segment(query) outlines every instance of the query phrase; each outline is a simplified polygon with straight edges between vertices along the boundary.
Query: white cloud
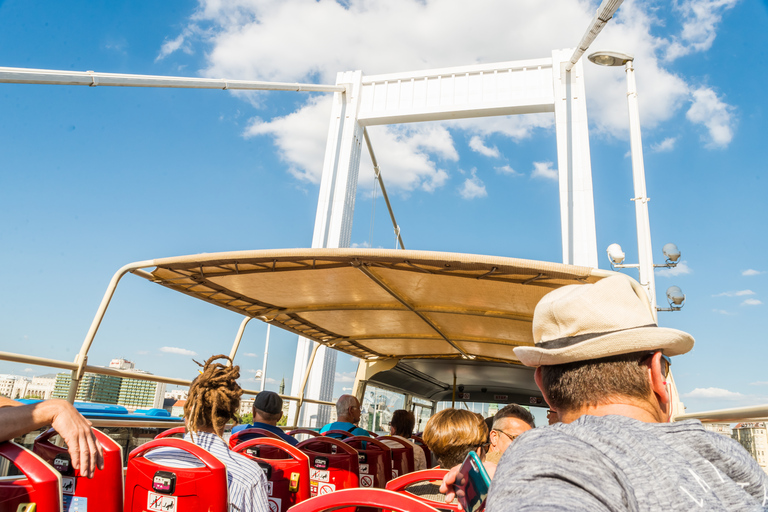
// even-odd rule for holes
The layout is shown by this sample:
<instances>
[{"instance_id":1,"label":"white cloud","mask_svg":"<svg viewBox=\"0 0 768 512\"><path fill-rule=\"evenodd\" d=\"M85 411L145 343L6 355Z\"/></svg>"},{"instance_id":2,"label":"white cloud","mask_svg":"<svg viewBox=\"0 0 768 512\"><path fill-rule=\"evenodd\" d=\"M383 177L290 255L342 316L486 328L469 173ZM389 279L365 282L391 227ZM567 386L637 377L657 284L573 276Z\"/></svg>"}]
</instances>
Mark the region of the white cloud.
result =
<instances>
[{"instance_id":1,"label":"white cloud","mask_svg":"<svg viewBox=\"0 0 768 512\"><path fill-rule=\"evenodd\" d=\"M687 261L680 261L676 267L662 269L657 271L657 275L664 277L672 277L676 276L689 274L694 271L688 266Z\"/></svg>"},{"instance_id":2,"label":"white cloud","mask_svg":"<svg viewBox=\"0 0 768 512\"><path fill-rule=\"evenodd\" d=\"M736 400L744 398L743 394L726 390L726 389L712 387L708 388L696 388L692 391L683 395L685 398L708 398L732 400Z\"/></svg>"},{"instance_id":3,"label":"white cloud","mask_svg":"<svg viewBox=\"0 0 768 512\"><path fill-rule=\"evenodd\" d=\"M250 352L246 352L248 353L244 353L241 355L248 357L259 357L259 354Z\"/></svg>"},{"instance_id":4,"label":"white cloud","mask_svg":"<svg viewBox=\"0 0 768 512\"><path fill-rule=\"evenodd\" d=\"M486 197L487 193L486 188L482 180L476 176L476 170L472 169L470 177L466 179L459 189L459 193L463 198L468 200Z\"/></svg>"},{"instance_id":5,"label":"white cloud","mask_svg":"<svg viewBox=\"0 0 768 512\"><path fill-rule=\"evenodd\" d=\"M27 373L30 373L34 371L32 368L25 368L23 371Z\"/></svg>"},{"instance_id":6,"label":"white cloud","mask_svg":"<svg viewBox=\"0 0 768 512\"><path fill-rule=\"evenodd\" d=\"M694 52L706 51L711 47L716 35L716 28L722 18L723 13L735 6L738 0L685 0L673 4L683 17L683 26L680 36L674 37L672 43L667 49L665 58L670 61Z\"/></svg>"},{"instance_id":7,"label":"white cloud","mask_svg":"<svg viewBox=\"0 0 768 512\"><path fill-rule=\"evenodd\" d=\"M432 124L399 125L369 128L369 135L387 188L408 191L419 189L430 192L442 186L448 180L448 173L438 167L431 157L453 161L459 160L450 133L444 126ZM332 96L313 97L298 110L283 117L278 117L266 122L258 118L253 119L246 131L246 137L265 135L272 137L282 159L289 167L289 172L300 180L319 184L323 164ZM364 154L361 160L359 187L363 190L372 186L372 180L363 177L373 177L373 169L369 156Z\"/></svg>"},{"instance_id":8,"label":"white cloud","mask_svg":"<svg viewBox=\"0 0 768 512\"><path fill-rule=\"evenodd\" d=\"M762 301L758 299L746 299L741 304L742 306L746 305L749 306L761 305Z\"/></svg>"},{"instance_id":9,"label":"white cloud","mask_svg":"<svg viewBox=\"0 0 768 512\"><path fill-rule=\"evenodd\" d=\"M138 350L137 353L139 355L146 355L150 352L146 350Z\"/></svg>"},{"instance_id":10,"label":"white cloud","mask_svg":"<svg viewBox=\"0 0 768 512\"><path fill-rule=\"evenodd\" d=\"M743 276L752 276L759 275L765 273L765 271L761 271L753 269L746 269L748 270L744 270L741 274Z\"/></svg>"},{"instance_id":11,"label":"white cloud","mask_svg":"<svg viewBox=\"0 0 768 512\"><path fill-rule=\"evenodd\" d=\"M558 170L553 168L553 162L533 162L534 168L531 174L531 178L540 178L552 180L558 180Z\"/></svg>"},{"instance_id":12,"label":"white cloud","mask_svg":"<svg viewBox=\"0 0 768 512\"><path fill-rule=\"evenodd\" d=\"M269 384L275 384L279 382L276 379L269 377L266 378L266 383Z\"/></svg>"},{"instance_id":13,"label":"white cloud","mask_svg":"<svg viewBox=\"0 0 768 512\"><path fill-rule=\"evenodd\" d=\"M687 119L696 124L702 124L707 128L709 137L707 147L722 148L727 147L733 137L733 127L734 121L732 113L733 107L723 102L711 88L702 87L692 91L692 105L686 114Z\"/></svg>"},{"instance_id":14,"label":"white cloud","mask_svg":"<svg viewBox=\"0 0 768 512\"><path fill-rule=\"evenodd\" d=\"M595 0L548 0L546 10L537 2L489 0L468 8L459 0L392 0L384 3L367 0L324 1L276 0L200 0L199 7L179 36L164 41L157 59L163 59L177 51L192 52L193 48L206 55L205 76L238 79L334 83L338 71L361 69L366 75L479 63L548 57L552 49L575 47L594 14ZM680 19L681 32L666 39L653 35L664 22L656 16L657 6L651 2L625 2L599 37L599 46L634 49L643 126L653 127L674 117L693 90L684 77L666 70L660 54L672 59L684 54L709 49L723 12L731 8L736 0L681 0L674 12ZM456 151L449 130L464 130L476 141L474 149L494 158L497 151L474 138L497 134L519 141L527 138L537 129L551 129L554 125L552 113L433 123L428 128L380 127L374 144L388 187L404 191L421 190L430 192L444 185L449 175L438 163L440 159L455 159ZM318 183L323 160L330 108L330 95L310 97L292 113L272 120L255 119L246 132L247 136L265 135L273 137L277 151L297 179ZM626 137L628 129L624 72L584 63L590 123L605 136ZM708 126L712 146L725 146L732 138L730 106L696 97L688 119ZM372 180L362 179L371 169L364 155L360 187L369 187ZM265 93L240 94L258 106ZM434 136L441 147L430 146L424 135ZM702 110L719 113L705 122ZM664 149L673 143L664 141L659 147ZM488 44L488 34L493 34L494 44Z\"/></svg>"},{"instance_id":15,"label":"white cloud","mask_svg":"<svg viewBox=\"0 0 768 512\"><path fill-rule=\"evenodd\" d=\"M676 137L669 137L658 143L651 144L651 150L655 152L668 152L673 150L675 146L677 139Z\"/></svg>"},{"instance_id":16,"label":"white cloud","mask_svg":"<svg viewBox=\"0 0 768 512\"><path fill-rule=\"evenodd\" d=\"M335 372L335 383L347 383L354 382L355 378L355 372Z\"/></svg>"},{"instance_id":17,"label":"white cloud","mask_svg":"<svg viewBox=\"0 0 768 512\"><path fill-rule=\"evenodd\" d=\"M350 387L342 387L342 391L350 391L353 389Z\"/></svg>"},{"instance_id":18,"label":"white cloud","mask_svg":"<svg viewBox=\"0 0 768 512\"><path fill-rule=\"evenodd\" d=\"M516 171L509 165L503 165L505 166L498 167L494 167L494 168L498 173L511 175L516 176L518 176L522 174Z\"/></svg>"},{"instance_id":19,"label":"white cloud","mask_svg":"<svg viewBox=\"0 0 768 512\"><path fill-rule=\"evenodd\" d=\"M181 355L190 356L195 356L198 354L195 352L187 349L176 347L172 347L164 346L159 349L161 352Z\"/></svg>"},{"instance_id":20,"label":"white cloud","mask_svg":"<svg viewBox=\"0 0 768 512\"><path fill-rule=\"evenodd\" d=\"M483 140L480 136L474 136L470 139L469 146L472 150L481 154L488 157L494 158L498 158L500 154L499 150L495 147L490 147L486 146Z\"/></svg>"},{"instance_id":21,"label":"white cloud","mask_svg":"<svg viewBox=\"0 0 768 512\"><path fill-rule=\"evenodd\" d=\"M728 316L731 316L735 314L727 311L728 310L716 309L711 310L716 313Z\"/></svg>"},{"instance_id":22,"label":"white cloud","mask_svg":"<svg viewBox=\"0 0 768 512\"><path fill-rule=\"evenodd\" d=\"M357 243L352 243L351 246L353 248L370 248L371 246L372 245L368 242L364 241L365 242Z\"/></svg>"},{"instance_id":23,"label":"white cloud","mask_svg":"<svg viewBox=\"0 0 768 512\"><path fill-rule=\"evenodd\" d=\"M723 296L728 297L735 297L755 295L754 291L747 289L743 290L723 292L712 296L715 297L719 297Z\"/></svg>"},{"instance_id":24,"label":"white cloud","mask_svg":"<svg viewBox=\"0 0 768 512\"><path fill-rule=\"evenodd\" d=\"M768 381L758 381L750 383L750 385L755 386L757 386L768 385Z\"/></svg>"}]
</instances>

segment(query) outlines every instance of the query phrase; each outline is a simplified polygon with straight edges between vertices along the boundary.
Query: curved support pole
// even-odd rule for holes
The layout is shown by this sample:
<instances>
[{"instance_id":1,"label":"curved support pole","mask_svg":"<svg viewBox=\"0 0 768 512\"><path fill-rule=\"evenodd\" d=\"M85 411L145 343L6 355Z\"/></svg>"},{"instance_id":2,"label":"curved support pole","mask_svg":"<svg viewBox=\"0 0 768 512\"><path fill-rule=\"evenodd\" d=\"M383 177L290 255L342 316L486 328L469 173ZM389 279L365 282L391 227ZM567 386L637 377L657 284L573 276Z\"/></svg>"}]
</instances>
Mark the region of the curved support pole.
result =
<instances>
[{"instance_id":1,"label":"curved support pole","mask_svg":"<svg viewBox=\"0 0 768 512\"><path fill-rule=\"evenodd\" d=\"M240 343L246 326L253 317L245 317L241 323L229 355L231 361L233 361L236 354L239 348Z\"/></svg>"},{"instance_id":2,"label":"curved support pole","mask_svg":"<svg viewBox=\"0 0 768 512\"><path fill-rule=\"evenodd\" d=\"M301 408L303 404L306 387L307 382L312 368L315 357L320 346L320 343L315 342L302 382L299 397L297 404L296 411L294 419L294 426L298 427L298 423L300 415Z\"/></svg>"},{"instance_id":3,"label":"curved support pole","mask_svg":"<svg viewBox=\"0 0 768 512\"><path fill-rule=\"evenodd\" d=\"M154 265L154 260L146 260L139 262L133 263L126 265L121 268L113 275L95 316L79 352L73 362L79 366L76 370L72 370L72 376L67 398L70 403L74 403L80 381L82 378L87 361L87 355L90 348L119 282L122 277L127 273ZM147 275L152 275L142 271L139 275L146 278Z\"/></svg>"}]
</instances>

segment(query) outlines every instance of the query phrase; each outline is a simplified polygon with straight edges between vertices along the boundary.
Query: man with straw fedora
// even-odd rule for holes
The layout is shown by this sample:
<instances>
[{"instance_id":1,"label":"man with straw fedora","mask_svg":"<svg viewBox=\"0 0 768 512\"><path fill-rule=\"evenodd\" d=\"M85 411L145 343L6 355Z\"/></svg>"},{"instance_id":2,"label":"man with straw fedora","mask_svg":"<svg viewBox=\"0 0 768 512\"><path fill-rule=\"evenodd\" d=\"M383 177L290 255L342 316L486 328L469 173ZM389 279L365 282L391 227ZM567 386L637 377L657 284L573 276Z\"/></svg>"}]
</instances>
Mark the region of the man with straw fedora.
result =
<instances>
[{"instance_id":1,"label":"man with straw fedora","mask_svg":"<svg viewBox=\"0 0 768 512\"><path fill-rule=\"evenodd\" d=\"M768 476L736 441L705 430L698 420L669 423L671 395L667 382L671 357L684 354L692 349L695 340L686 332L657 326L645 291L629 278L617 274L593 284L565 286L546 295L535 308L533 323L534 347L515 347L515 353L524 365L536 367L535 380L550 407L557 412L562 422L523 433L504 454L494 477L487 504L487 512L526 510L593 510L628 511L687 510L768 510Z\"/></svg>"}]
</instances>

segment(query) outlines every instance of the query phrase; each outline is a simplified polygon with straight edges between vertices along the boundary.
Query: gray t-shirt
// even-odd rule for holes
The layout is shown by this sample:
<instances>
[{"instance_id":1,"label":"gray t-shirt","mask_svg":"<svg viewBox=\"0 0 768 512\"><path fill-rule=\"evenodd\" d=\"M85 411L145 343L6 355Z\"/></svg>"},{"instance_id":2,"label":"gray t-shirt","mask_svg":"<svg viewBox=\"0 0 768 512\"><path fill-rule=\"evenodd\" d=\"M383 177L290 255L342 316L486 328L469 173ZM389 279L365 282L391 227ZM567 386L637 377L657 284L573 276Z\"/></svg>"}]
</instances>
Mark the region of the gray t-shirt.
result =
<instances>
[{"instance_id":1,"label":"gray t-shirt","mask_svg":"<svg viewBox=\"0 0 768 512\"><path fill-rule=\"evenodd\" d=\"M722 435L706 431L697 420L674 423L646 423L622 416L584 416L569 424L561 423L528 431L519 437L505 453L494 476L487 504L487 512L546 510L631 511L700 510L715 511L768 511L768 476L737 442Z\"/></svg>"}]
</instances>

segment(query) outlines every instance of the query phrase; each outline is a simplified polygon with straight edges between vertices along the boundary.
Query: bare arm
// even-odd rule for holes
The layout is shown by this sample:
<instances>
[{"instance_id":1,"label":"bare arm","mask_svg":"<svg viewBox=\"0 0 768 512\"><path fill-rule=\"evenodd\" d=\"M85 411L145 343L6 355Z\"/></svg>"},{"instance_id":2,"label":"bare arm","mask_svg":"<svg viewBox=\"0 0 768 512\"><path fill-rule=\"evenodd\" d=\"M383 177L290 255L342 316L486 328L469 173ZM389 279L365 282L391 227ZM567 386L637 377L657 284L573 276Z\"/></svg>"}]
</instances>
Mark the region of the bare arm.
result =
<instances>
[{"instance_id":1,"label":"bare arm","mask_svg":"<svg viewBox=\"0 0 768 512\"><path fill-rule=\"evenodd\" d=\"M81 474L90 478L97 467L103 469L103 456L101 446L95 438L91 430L91 423L86 419L67 401L52 399L29 405L24 405L4 397L0 397L0 441L6 441L50 424L59 433L66 443L74 467L80 470Z\"/></svg>"}]
</instances>

